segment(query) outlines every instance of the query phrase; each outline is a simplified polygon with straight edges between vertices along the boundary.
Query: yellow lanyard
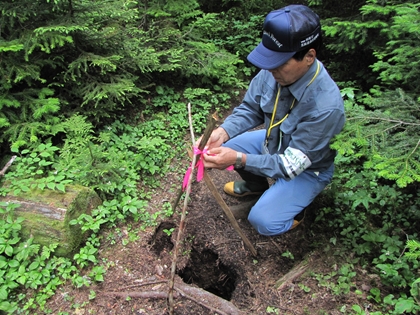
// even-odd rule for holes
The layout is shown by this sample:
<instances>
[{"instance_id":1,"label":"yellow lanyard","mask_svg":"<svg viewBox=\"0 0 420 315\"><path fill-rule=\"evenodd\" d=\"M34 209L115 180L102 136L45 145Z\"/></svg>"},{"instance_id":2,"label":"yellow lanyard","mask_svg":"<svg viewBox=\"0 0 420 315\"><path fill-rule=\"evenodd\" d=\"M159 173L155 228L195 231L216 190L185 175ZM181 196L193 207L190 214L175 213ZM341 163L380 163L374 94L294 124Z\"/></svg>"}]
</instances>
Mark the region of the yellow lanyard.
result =
<instances>
[{"instance_id":1,"label":"yellow lanyard","mask_svg":"<svg viewBox=\"0 0 420 315\"><path fill-rule=\"evenodd\" d=\"M267 147L269 137L273 128L279 125L288 117L291 112L291 111L295 104L296 98L294 98L288 112L281 120L274 124L275 115L277 111L277 109L279 97L281 93L281 87L279 87L276 97L276 98L271 119L269 128L267 130L265 143ZM306 87L308 87L315 79L319 73L320 68L320 64L317 60L317 69L314 75Z\"/></svg>"}]
</instances>

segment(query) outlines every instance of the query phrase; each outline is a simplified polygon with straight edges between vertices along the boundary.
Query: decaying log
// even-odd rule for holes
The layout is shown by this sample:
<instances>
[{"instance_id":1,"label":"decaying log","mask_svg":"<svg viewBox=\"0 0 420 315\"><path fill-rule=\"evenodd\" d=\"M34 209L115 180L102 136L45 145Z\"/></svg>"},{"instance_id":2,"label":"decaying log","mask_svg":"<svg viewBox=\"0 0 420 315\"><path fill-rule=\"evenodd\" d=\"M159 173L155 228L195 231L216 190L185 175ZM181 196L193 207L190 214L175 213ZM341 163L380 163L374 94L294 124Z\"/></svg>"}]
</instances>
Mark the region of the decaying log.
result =
<instances>
[{"instance_id":1,"label":"decaying log","mask_svg":"<svg viewBox=\"0 0 420 315\"><path fill-rule=\"evenodd\" d=\"M79 226L69 224L70 221L77 218L83 213L89 214L91 210L99 206L102 202L98 195L91 189L83 186L73 185L67 185L65 193L61 191L46 189L42 190L38 189L34 189L16 196L12 195L8 195L0 197L0 201L17 204L20 205L14 211L14 215L20 217L24 218L21 231L23 239L34 238L34 243L47 246L54 243L59 244L54 253L56 256L72 257L87 235L82 232Z\"/></svg>"}]
</instances>

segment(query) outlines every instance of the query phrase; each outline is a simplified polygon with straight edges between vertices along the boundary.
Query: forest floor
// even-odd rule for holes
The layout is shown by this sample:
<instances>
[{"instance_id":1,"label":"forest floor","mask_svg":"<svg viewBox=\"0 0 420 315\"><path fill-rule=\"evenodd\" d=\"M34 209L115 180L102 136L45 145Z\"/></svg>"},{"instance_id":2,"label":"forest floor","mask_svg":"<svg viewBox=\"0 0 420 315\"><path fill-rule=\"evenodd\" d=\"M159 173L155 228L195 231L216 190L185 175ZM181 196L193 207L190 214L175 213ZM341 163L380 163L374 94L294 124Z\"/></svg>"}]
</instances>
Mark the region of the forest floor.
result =
<instances>
[{"instance_id":1,"label":"forest floor","mask_svg":"<svg viewBox=\"0 0 420 315\"><path fill-rule=\"evenodd\" d=\"M358 276L341 280L351 291L340 294L340 285L334 282L334 275L338 276L338 269L343 259L329 242L330 232L319 228L323 225L316 222L316 202L307 208L303 222L295 229L277 237L267 237L258 234L246 219L237 219L240 228L257 252L255 257L234 228L204 181L192 183L192 190L187 207L188 214L181 249L177 256L174 298L174 314L181 315L240 314L252 315L273 314L351 314L352 305L357 304L365 309L369 309L368 291L373 285L378 286L376 278L362 270L354 270ZM127 242L130 232L127 226L104 232L104 240L99 253L99 260L107 269L104 282L77 289L70 285L62 287L48 303L54 314L67 314L169 315L169 303L167 298L174 246L178 231L180 212L183 205L181 201L176 214L159 222L158 226L144 230L137 229L135 240ZM149 204L149 211L158 211L164 208L164 204L175 200L176 196L173 187L179 185L179 174L169 173L160 188L153 190L153 196ZM225 182L239 178L237 172L210 170L209 174L228 206L237 205L245 201L223 194L223 186ZM132 223L131 232L137 224ZM115 236L106 238L107 233Z\"/></svg>"},{"instance_id":2,"label":"forest floor","mask_svg":"<svg viewBox=\"0 0 420 315\"><path fill-rule=\"evenodd\" d=\"M178 205L176 213L159 221L155 227L142 230L138 228L139 224L134 222L104 232L98 259L107 270L103 282L78 289L71 285L63 286L50 300L47 306L54 314L145 315L170 315L169 305L173 305L173 315L255 315L278 314L292 315L315 314L356 314L351 309L356 303L369 314L372 302L367 298L370 288L381 286L377 276L368 272L353 262L351 253L343 253L329 241L335 235L322 220L316 222L318 208L332 202L323 192L306 210L303 222L296 228L282 235L271 237L259 235L248 222L245 213L240 214L237 222L243 234L256 252L254 256L244 240L235 229L203 180L199 182L193 181L187 207L187 218L180 251L177 256L173 303L168 302L169 282L173 260L173 252L178 233L183 200ZM152 197L147 208L150 213L161 211L176 199L182 179L177 170L188 167L188 158L180 157L172 162L173 166L163 179L160 187L149 191ZM253 201L255 197L247 197L240 199L226 195L223 191L224 183L240 178L236 171L208 170L209 175L226 204L232 209L245 203ZM348 267L340 275L340 269L343 265Z\"/></svg>"}]
</instances>

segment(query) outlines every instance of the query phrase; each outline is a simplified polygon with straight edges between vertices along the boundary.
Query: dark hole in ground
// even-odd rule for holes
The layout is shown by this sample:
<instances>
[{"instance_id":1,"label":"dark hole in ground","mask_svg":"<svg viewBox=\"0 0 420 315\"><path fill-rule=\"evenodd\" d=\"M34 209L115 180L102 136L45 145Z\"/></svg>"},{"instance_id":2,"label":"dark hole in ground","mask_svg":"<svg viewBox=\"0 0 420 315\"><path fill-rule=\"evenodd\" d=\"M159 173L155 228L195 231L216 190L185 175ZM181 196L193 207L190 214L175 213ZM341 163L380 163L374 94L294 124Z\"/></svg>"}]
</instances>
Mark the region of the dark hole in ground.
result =
<instances>
[{"instance_id":1,"label":"dark hole in ground","mask_svg":"<svg viewBox=\"0 0 420 315\"><path fill-rule=\"evenodd\" d=\"M182 270L178 274L186 284L194 284L205 290L214 294L226 300L230 300L235 289L237 276L236 272L230 267L225 265L218 259L218 255L210 250L206 250L199 252L193 248L191 252L190 259L188 265Z\"/></svg>"},{"instance_id":2,"label":"dark hole in ground","mask_svg":"<svg viewBox=\"0 0 420 315\"><path fill-rule=\"evenodd\" d=\"M153 237L152 238L149 242L150 245L152 245L152 248L155 253L159 255L160 253L166 249L167 251L171 251L173 249L174 245L171 240L171 235L175 228L175 224L171 222L165 221L164 221L157 227Z\"/></svg>"}]
</instances>

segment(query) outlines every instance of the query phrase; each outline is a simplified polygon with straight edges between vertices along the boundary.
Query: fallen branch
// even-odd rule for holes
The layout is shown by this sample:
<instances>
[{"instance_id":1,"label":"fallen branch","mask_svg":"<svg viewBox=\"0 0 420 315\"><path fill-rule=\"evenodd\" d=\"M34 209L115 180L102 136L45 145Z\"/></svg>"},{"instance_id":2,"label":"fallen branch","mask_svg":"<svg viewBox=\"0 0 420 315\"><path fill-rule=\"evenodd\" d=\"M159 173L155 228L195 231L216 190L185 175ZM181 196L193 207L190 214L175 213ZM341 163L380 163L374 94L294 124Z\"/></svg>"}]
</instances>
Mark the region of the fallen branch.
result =
<instances>
[{"instance_id":1,"label":"fallen branch","mask_svg":"<svg viewBox=\"0 0 420 315\"><path fill-rule=\"evenodd\" d=\"M124 290L136 287L140 287L150 285L155 285L161 283L167 283L167 280L158 280L160 281L155 281L143 282L127 286L121 288L121 290Z\"/></svg>"},{"instance_id":2,"label":"fallen branch","mask_svg":"<svg viewBox=\"0 0 420 315\"><path fill-rule=\"evenodd\" d=\"M11 158L2 169L0 172L0 176L4 176L7 170L12 164L16 158L18 156L12 156Z\"/></svg>"},{"instance_id":3,"label":"fallen branch","mask_svg":"<svg viewBox=\"0 0 420 315\"><path fill-rule=\"evenodd\" d=\"M279 291L283 290L286 286L302 275L307 269L309 265L308 266L308 261L304 260L297 265L285 275L283 277L276 281L275 286L275 288Z\"/></svg>"},{"instance_id":4,"label":"fallen branch","mask_svg":"<svg viewBox=\"0 0 420 315\"><path fill-rule=\"evenodd\" d=\"M220 315L243 315L245 314L232 303L200 288L189 286L177 278L178 280L174 287L175 292L173 296L175 298L183 297L192 301L210 310L211 311ZM155 299L166 299L170 296L167 292L161 291L127 291L125 292L104 292L103 295L123 298L124 299L128 298Z\"/></svg>"},{"instance_id":5,"label":"fallen branch","mask_svg":"<svg viewBox=\"0 0 420 315\"><path fill-rule=\"evenodd\" d=\"M175 288L181 295L207 308L212 311L222 315L241 315L244 313L238 309L234 304L211 293L205 290L185 284L184 282L178 282Z\"/></svg>"},{"instance_id":6,"label":"fallen branch","mask_svg":"<svg viewBox=\"0 0 420 315\"><path fill-rule=\"evenodd\" d=\"M168 298L168 294L167 292L159 291L145 291L141 292L135 291L127 291L125 292L104 292L103 294L107 296L109 296L120 297L124 299L131 298L152 299L166 299Z\"/></svg>"}]
</instances>

